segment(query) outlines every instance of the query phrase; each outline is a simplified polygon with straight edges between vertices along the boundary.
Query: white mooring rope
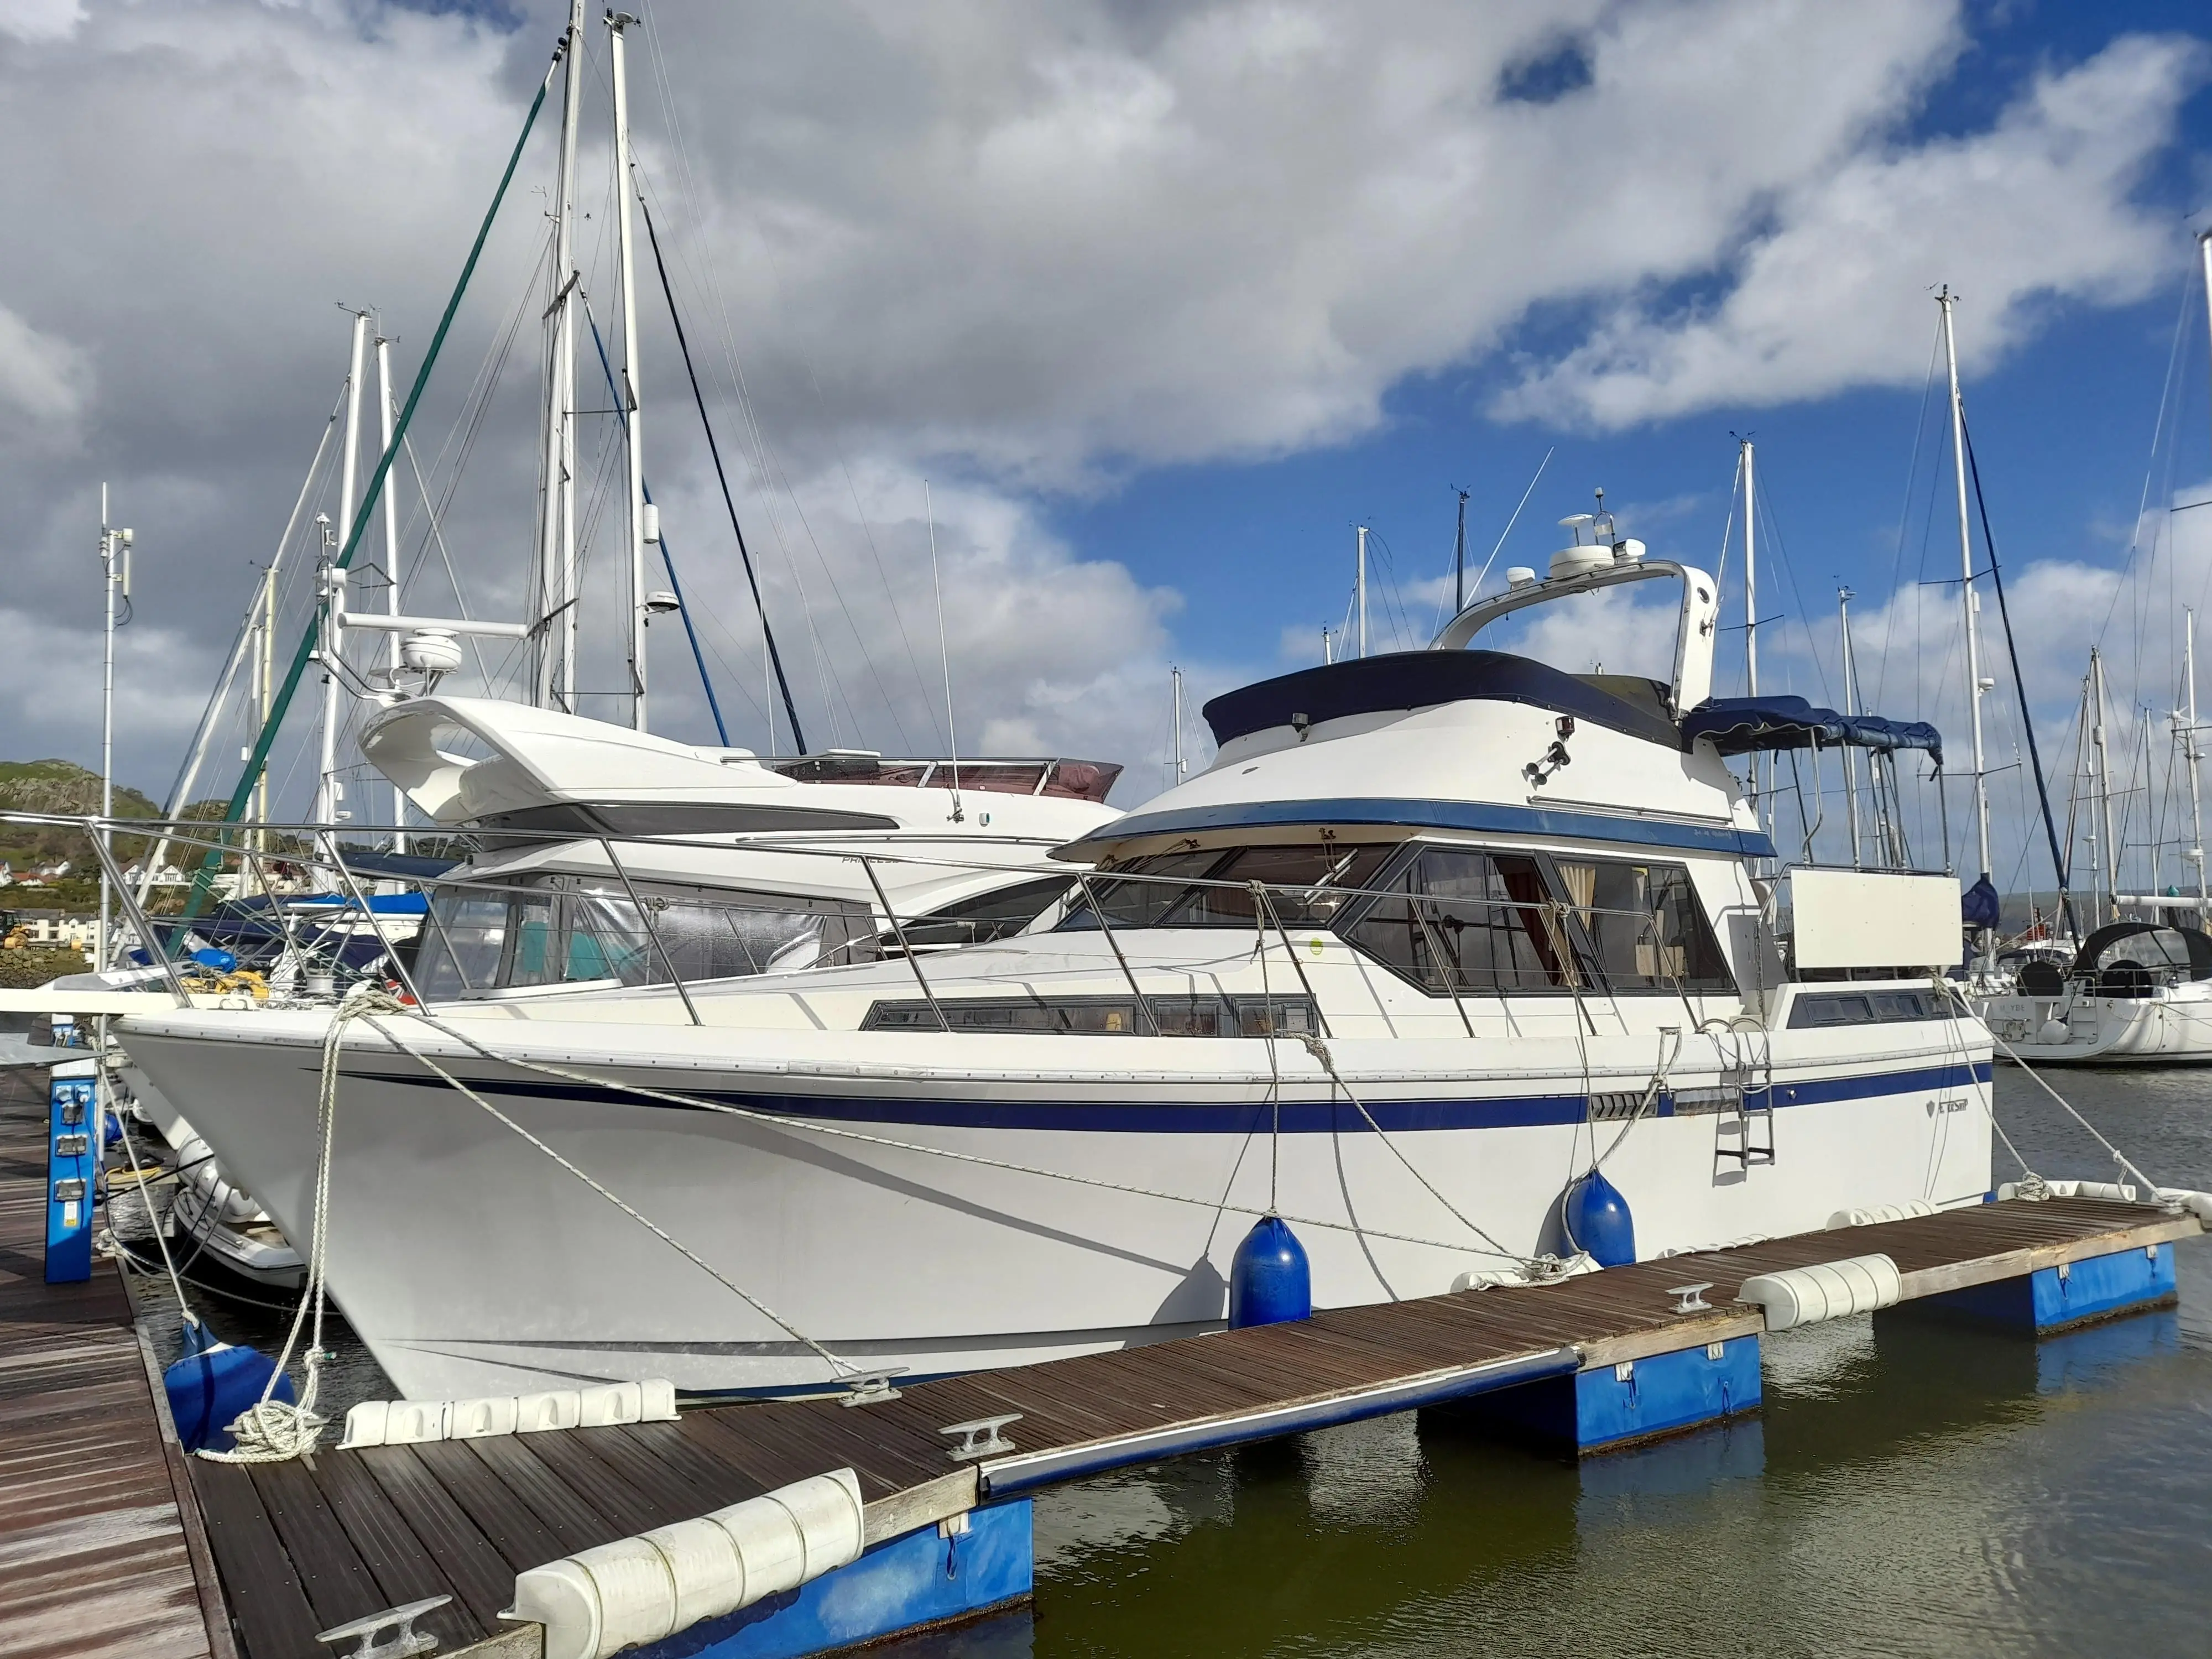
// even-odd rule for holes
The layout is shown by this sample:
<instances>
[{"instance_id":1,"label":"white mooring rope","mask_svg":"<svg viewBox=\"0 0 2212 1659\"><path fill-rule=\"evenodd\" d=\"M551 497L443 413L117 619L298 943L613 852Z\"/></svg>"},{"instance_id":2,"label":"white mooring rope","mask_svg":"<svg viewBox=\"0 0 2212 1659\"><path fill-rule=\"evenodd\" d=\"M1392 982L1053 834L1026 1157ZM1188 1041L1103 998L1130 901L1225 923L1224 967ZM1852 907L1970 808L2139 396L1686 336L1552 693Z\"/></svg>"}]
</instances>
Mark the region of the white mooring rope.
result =
<instances>
[{"instance_id":1,"label":"white mooring rope","mask_svg":"<svg viewBox=\"0 0 2212 1659\"><path fill-rule=\"evenodd\" d=\"M327 1420L315 1411L321 1368L329 1356L323 1346L330 1191L333 1158L337 1091L343 1034L349 1022L407 1006L392 994L364 981L334 1009L323 1040L318 1103L319 1144L307 1284L282 1350L274 1364L259 1400L228 1426L235 1448L228 1451L204 1449L197 1455L212 1461L249 1464L287 1462L313 1450ZM295 1403L273 1398L277 1380L284 1376L304 1326L308 1327L308 1344L302 1357L303 1376Z\"/></svg>"}]
</instances>

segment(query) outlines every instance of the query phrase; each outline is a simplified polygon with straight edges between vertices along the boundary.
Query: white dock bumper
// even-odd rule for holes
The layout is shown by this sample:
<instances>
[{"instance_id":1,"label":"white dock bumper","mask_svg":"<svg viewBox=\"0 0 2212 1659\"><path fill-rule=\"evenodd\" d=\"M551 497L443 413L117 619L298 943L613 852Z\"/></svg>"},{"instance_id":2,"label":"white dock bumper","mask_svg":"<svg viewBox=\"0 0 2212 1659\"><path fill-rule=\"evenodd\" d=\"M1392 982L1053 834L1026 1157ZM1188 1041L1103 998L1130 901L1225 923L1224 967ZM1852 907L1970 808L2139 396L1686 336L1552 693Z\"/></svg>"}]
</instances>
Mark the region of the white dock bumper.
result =
<instances>
[{"instance_id":1,"label":"white dock bumper","mask_svg":"<svg viewBox=\"0 0 2212 1659\"><path fill-rule=\"evenodd\" d=\"M863 1539L863 1502L856 1474L849 1468L806 1480L696 1519L592 1548L517 1575L514 1608L505 1617L544 1626L544 1659L604 1659L626 1647L657 1640L793 1588L860 1558Z\"/></svg>"},{"instance_id":2,"label":"white dock bumper","mask_svg":"<svg viewBox=\"0 0 2212 1659\"><path fill-rule=\"evenodd\" d=\"M1902 1219L1923 1218L1938 1213L1937 1206L1927 1200L1917 1200L1900 1205L1887 1205L1841 1210L1832 1213L1826 1224L1827 1231L1881 1224Z\"/></svg>"},{"instance_id":3,"label":"white dock bumper","mask_svg":"<svg viewBox=\"0 0 2212 1659\"><path fill-rule=\"evenodd\" d=\"M2059 1179L2042 1183L2041 1196L2053 1198L2084 1198L2120 1202L2178 1206L2212 1230L2212 1194L2190 1189L2160 1188L2152 1190L2133 1184ZM2033 1194L2023 1190L2023 1183L2006 1182L1996 1188L2000 1201L2030 1199Z\"/></svg>"},{"instance_id":4,"label":"white dock bumper","mask_svg":"<svg viewBox=\"0 0 2212 1659\"><path fill-rule=\"evenodd\" d=\"M673 1383L662 1378L574 1389L542 1392L525 1395L440 1401L362 1401L349 1410L341 1449L647 1422L675 1420L678 1415Z\"/></svg>"},{"instance_id":5,"label":"white dock bumper","mask_svg":"<svg viewBox=\"0 0 2212 1659\"><path fill-rule=\"evenodd\" d=\"M1893 1306L1902 1298L1899 1271L1888 1255L1875 1254L1757 1276L1745 1281L1738 1292L1738 1302L1759 1304L1765 1311L1767 1330L1773 1332Z\"/></svg>"}]
</instances>

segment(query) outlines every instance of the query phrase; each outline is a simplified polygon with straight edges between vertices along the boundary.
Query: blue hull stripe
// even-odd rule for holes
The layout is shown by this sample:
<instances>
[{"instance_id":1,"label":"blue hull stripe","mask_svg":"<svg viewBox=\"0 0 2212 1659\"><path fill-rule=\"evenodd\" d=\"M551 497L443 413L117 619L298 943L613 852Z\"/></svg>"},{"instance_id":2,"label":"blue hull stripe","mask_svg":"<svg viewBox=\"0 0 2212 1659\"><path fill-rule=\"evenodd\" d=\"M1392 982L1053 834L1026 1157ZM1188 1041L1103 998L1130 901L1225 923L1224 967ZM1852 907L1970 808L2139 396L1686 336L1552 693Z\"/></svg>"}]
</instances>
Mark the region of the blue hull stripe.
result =
<instances>
[{"instance_id":1,"label":"blue hull stripe","mask_svg":"<svg viewBox=\"0 0 2212 1659\"><path fill-rule=\"evenodd\" d=\"M1275 1109L1270 1103L1040 1102L810 1097L678 1088L671 1091L764 1114L868 1125L1103 1133L1243 1134L1272 1128ZM1366 1108L1384 1131L1462 1130L1575 1124L1585 1121L1588 1103L1579 1093L1477 1099L1369 1100ZM1775 1085L1776 1109L1962 1088L1990 1080L1991 1066L1961 1064ZM508 1098L580 1102L650 1110L696 1110L591 1086L550 1080L499 1079L470 1083L480 1093ZM1280 1129L1286 1133L1357 1133L1367 1127L1363 1114L1347 1102L1285 1102L1280 1106ZM447 1085L432 1075L347 1069L346 1078L441 1090ZM1755 1110L1765 1106L1764 1091L1750 1091L1745 1103ZM1672 1115L1671 1102L1662 1101L1660 1115Z\"/></svg>"},{"instance_id":2,"label":"blue hull stripe","mask_svg":"<svg viewBox=\"0 0 2212 1659\"><path fill-rule=\"evenodd\" d=\"M1114 822L1060 850L1056 856L1091 857L1098 849L1139 837L1193 831L1328 824L1450 830L1653 846L1763 858L1777 855L1767 835L1729 827L1490 803L1405 797L1248 802L1135 814Z\"/></svg>"}]
</instances>

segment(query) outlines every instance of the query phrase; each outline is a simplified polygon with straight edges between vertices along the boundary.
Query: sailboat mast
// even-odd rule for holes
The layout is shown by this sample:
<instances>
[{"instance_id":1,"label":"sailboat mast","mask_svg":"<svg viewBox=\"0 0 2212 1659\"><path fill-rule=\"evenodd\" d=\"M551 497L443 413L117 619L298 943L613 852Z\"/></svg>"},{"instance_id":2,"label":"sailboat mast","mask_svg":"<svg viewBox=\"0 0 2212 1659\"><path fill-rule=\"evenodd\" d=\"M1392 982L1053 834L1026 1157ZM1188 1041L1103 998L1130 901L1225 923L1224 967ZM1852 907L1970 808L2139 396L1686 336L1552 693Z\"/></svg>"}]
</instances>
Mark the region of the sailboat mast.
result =
<instances>
[{"instance_id":1,"label":"sailboat mast","mask_svg":"<svg viewBox=\"0 0 2212 1659\"><path fill-rule=\"evenodd\" d=\"M1754 448L1751 440L1739 440L1745 502L1745 589L1747 695L1756 697L1759 690L1757 654L1755 495Z\"/></svg>"},{"instance_id":2,"label":"sailboat mast","mask_svg":"<svg viewBox=\"0 0 2212 1659\"><path fill-rule=\"evenodd\" d=\"M1950 394L1952 432L1962 577L1962 608L1972 753L1979 871L1985 875L1991 872L1990 832L1981 705L1984 687L1975 620L1977 609L1971 546L1962 404L1955 350L1953 310L1955 298L1946 287L1938 295Z\"/></svg>"},{"instance_id":3,"label":"sailboat mast","mask_svg":"<svg viewBox=\"0 0 2212 1659\"><path fill-rule=\"evenodd\" d=\"M1847 586L1838 589L1841 642L1841 665L1845 714L1854 716L1858 713L1856 693L1855 667L1848 608L1854 593ZM1845 778L1848 829L1854 868L1862 866L1862 840L1854 748L1846 744L1842 750Z\"/></svg>"},{"instance_id":4,"label":"sailboat mast","mask_svg":"<svg viewBox=\"0 0 2212 1659\"><path fill-rule=\"evenodd\" d=\"M398 544L397 489L381 491L388 614L396 617L402 613L400 571ZM397 409L392 394L390 369L389 337L380 335L374 342L380 420L380 453L391 450ZM392 787L394 835L391 850L402 855L406 852L405 820L407 795L396 782ZM404 666L403 639L396 628L389 633L387 664L395 683Z\"/></svg>"},{"instance_id":5,"label":"sailboat mast","mask_svg":"<svg viewBox=\"0 0 2212 1659\"><path fill-rule=\"evenodd\" d=\"M1179 666L1171 666L1173 749L1173 768L1171 785L1180 784L1187 776L1187 764L1183 750L1182 678Z\"/></svg>"},{"instance_id":6,"label":"sailboat mast","mask_svg":"<svg viewBox=\"0 0 2212 1659\"><path fill-rule=\"evenodd\" d=\"M1466 608L1465 568L1466 555L1465 527L1466 508L1470 492L1461 489L1457 493L1457 520L1455 542L1455 616Z\"/></svg>"},{"instance_id":7,"label":"sailboat mast","mask_svg":"<svg viewBox=\"0 0 2212 1659\"><path fill-rule=\"evenodd\" d=\"M538 618L536 692L538 707L573 711L577 613L573 523L574 448L574 302L579 278L574 269L575 161L583 77L580 61L585 0L571 0L569 23L562 45L564 79L563 112L555 198L555 256L551 275L550 321L538 582L541 613Z\"/></svg>"},{"instance_id":8,"label":"sailboat mast","mask_svg":"<svg viewBox=\"0 0 2212 1659\"><path fill-rule=\"evenodd\" d=\"M1750 439L1740 439L1740 472L1742 479L1745 514L1745 613L1747 695L1756 697L1759 689L1757 652L1755 493L1754 447ZM1753 810L1755 817L1765 792L1762 788L1760 757L1755 751L1749 758L1749 770Z\"/></svg>"},{"instance_id":9,"label":"sailboat mast","mask_svg":"<svg viewBox=\"0 0 2212 1659\"><path fill-rule=\"evenodd\" d=\"M258 659L254 671L257 695L254 700L257 730L267 724L273 706L276 575L283 549L281 544L264 573L260 602L261 617L258 626ZM266 827L270 820L270 770L265 760L257 774L258 816L263 827L258 836L258 849L264 854L271 850L271 839Z\"/></svg>"},{"instance_id":10,"label":"sailboat mast","mask_svg":"<svg viewBox=\"0 0 2212 1659\"><path fill-rule=\"evenodd\" d=\"M2208 909L2206 870L2198 773L2199 750L2193 653L2193 610L2186 613L2187 714L2188 726L2186 735L2193 830L2191 856L2197 868L2199 926L2212 926L2212 909ZM2198 233L2201 263L2205 286L2208 325L2212 327L2212 229Z\"/></svg>"},{"instance_id":11,"label":"sailboat mast","mask_svg":"<svg viewBox=\"0 0 2212 1659\"><path fill-rule=\"evenodd\" d=\"M2100 896L2100 922L2118 919L2118 907L2119 848L2114 837L2110 781L2110 759L2106 739L2106 684L2100 650L2093 646L2090 657L2093 744L2096 758L2097 824L2100 825L2104 848L2102 890Z\"/></svg>"},{"instance_id":12,"label":"sailboat mast","mask_svg":"<svg viewBox=\"0 0 2212 1659\"><path fill-rule=\"evenodd\" d=\"M2197 733L2197 716L2194 663L2194 611L2191 609L2185 611L2185 722L2182 733L2185 757L2187 763L2192 821L2192 837L2187 857L2196 868L2199 924L2203 925L2208 913L2205 859L2199 771L2200 748Z\"/></svg>"},{"instance_id":13,"label":"sailboat mast","mask_svg":"<svg viewBox=\"0 0 2212 1659\"><path fill-rule=\"evenodd\" d=\"M1355 586L1357 622L1357 655L1363 659L1368 653L1367 594L1367 550L1368 526L1357 526L1357 548Z\"/></svg>"},{"instance_id":14,"label":"sailboat mast","mask_svg":"<svg viewBox=\"0 0 2212 1659\"><path fill-rule=\"evenodd\" d=\"M336 774L341 690L334 665L343 648L341 630L336 618L344 607L345 572L327 560L322 574L323 636L323 699L317 791L313 821L323 825L335 825L343 790ZM349 526L354 520L357 479L361 406L368 313L354 313L342 455L338 523Z\"/></svg>"},{"instance_id":15,"label":"sailboat mast","mask_svg":"<svg viewBox=\"0 0 2212 1659\"><path fill-rule=\"evenodd\" d=\"M614 112L616 185L619 204L617 245L623 345L622 401L628 415L625 424L628 485L629 657L634 699L633 726L641 732L647 729L647 671L645 555L647 516L644 497L639 387L635 256L633 229L634 179L626 73L626 30L638 21L629 14L611 10L608 15Z\"/></svg>"}]
</instances>

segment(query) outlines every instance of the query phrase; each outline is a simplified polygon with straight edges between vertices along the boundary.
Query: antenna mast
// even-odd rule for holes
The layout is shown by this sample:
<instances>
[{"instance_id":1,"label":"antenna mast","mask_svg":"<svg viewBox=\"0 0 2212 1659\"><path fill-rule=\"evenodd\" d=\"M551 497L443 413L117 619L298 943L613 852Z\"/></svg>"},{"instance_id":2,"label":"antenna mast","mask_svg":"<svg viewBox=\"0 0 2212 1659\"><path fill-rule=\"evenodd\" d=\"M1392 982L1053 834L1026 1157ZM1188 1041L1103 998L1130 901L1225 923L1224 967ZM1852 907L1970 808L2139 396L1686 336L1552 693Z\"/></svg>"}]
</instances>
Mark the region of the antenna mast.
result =
<instances>
[{"instance_id":1,"label":"antenna mast","mask_svg":"<svg viewBox=\"0 0 2212 1659\"><path fill-rule=\"evenodd\" d=\"M131 551L133 534L130 529L110 530L107 485L101 486L101 525L100 540L105 611L102 717L101 813L103 824L98 835L102 852L100 925L94 945L93 970L104 971L109 964L113 896L108 869L112 864L112 832L106 823L113 816L114 649L117 591L119 584L125 602L129 600ZM104 1047L106 1023L103 1017L100 1026Z\"/></svg>"}]
</instances>

